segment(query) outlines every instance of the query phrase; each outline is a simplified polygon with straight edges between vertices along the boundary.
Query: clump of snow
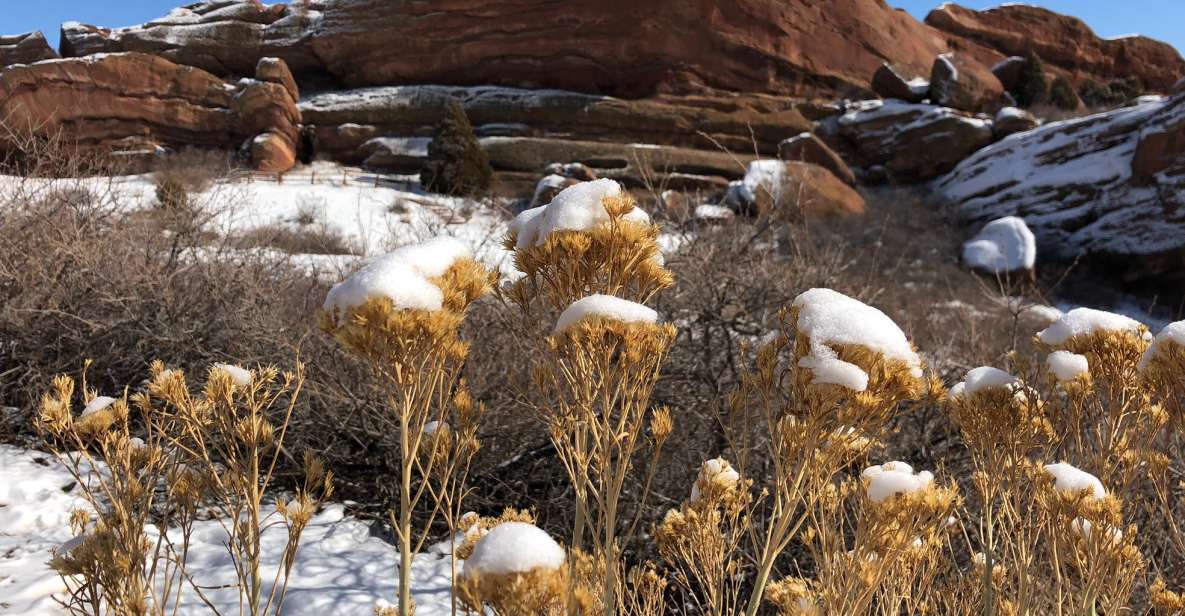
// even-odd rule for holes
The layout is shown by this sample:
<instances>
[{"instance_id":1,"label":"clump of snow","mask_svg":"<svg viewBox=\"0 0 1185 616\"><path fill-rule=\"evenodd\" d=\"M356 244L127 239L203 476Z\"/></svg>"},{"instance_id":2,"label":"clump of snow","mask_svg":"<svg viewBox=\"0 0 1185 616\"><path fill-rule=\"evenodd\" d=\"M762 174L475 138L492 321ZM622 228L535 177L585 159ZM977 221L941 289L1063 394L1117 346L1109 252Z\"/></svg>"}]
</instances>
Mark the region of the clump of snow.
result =
<instances>
[{"instance_id":1,"label":"clump of snow","mask_svg":"<svg viewBox=\"0 0 1185 616\"><path fill-rule=\"evenodd\" d=\"M707 485L715 484L725 488L734 486L740 481L740 475L723 457L705 461L702 465L695 483L692 488L690 502L695 503L699 501L701 494L699 486L701 482Z\"/></svg>"},{"instance_id":2,"label":"clump of snow","mask_svg":"<svg viewBox=\"0 0 1185 616\"><path fill-rule=\"evenodd\" d=\"M786 164L780 160L773 159L771 160L755 160L749 163L739 189L741 198L746 202L751 203L756 202L760 191L764 189L776 202L780 197L785 181Z\"/></svg>"},{"instance_id":3,"label":"clump of snow","mask_svg":"<svg viewBox=\"0 0 1185 616\"><path fill-rule=\"evenodd\" d=\"M847 386L859 386L861 377L855 370L860 369L840 360L831 345L858 345L891 359L901 360L909 366L913 376L921 378L922 373L920 360L903 332L889 317L879 310L830 289L816 288L800 294L792 304L798 309L797 330L810 340L810 358L802 358L799 365L813 370L822 381ZM867 384L867 375L863 375L863 385L856 391L862 391Z\"/></svg>"},{"instance_id":4,"label":"clump of snow","mask_svg":"<svg viewBox=\"0 0 1185 616\"><path fill-rule=\"evenodd\" d=\"M448 426L447 422L442 422L437 420L433 420L426 423L422 431L425 436L432 436L441 431L448 431Z\"/></svg>"},{"instance_id":5,"label":"clump of snow","mask_svg":"<svg viewBox=\"0 0 1185 616\"><path fill-rule=\"evenodd\" d=\"M1089 489L1094 499L1103 499L1106 495L1106 490L1098 478L1067 463L1049 464L1044 467L1045 472L1055 479L1054 488L1060 492L1072 494Z\"/></svg>"},{"instance_id":6,"label":"clump of snow","mask_svg":"<svg viewBox=\"0 0 1185 616\"><path fill-rule=\"evenodd\" d=\"M880 465L869 466L861 474L866 482L868 497L875 503L879 503L895 495L914 493L925 489L933 483L933 474L928 471L915 472L911 466L903 462L894 461Z\"/></svg>"},{"instance_id":7,"label":"clump of snow","mask_svg":"<svg viewBox=\"0 0 1185 616\"><path fill-rule=\"evenodd\" d=\"M1008 216L993 221L984 226L978 234L964 245L962 253L963 261L972 268L994 273L1033 269L1036 258L1036 238L1021 217Z\"/></svg>"},{"instance_id":8,"label":"clump of snow","mask_svg":"<svg viewBox=\"0 0 1185 616\"><path fill-rule=\"evenodd\" d=\"M1071 381L1083 375L1089 374L1089 363L1087 357L1065 351L1056 351L1047 356L1047 367L1059 382L1066 382Z\"/></svg>"},{"instance_id":9,"label":"clump of snow","mask_svg":"<svg viewBox=\"0 0 1185 616\"><path fill-rule=\"evenodd\" d=\"M838 385L856 392L861 392L867 389L869 377L865 371L854 364L841 360L836 357L822 357L814 355L808 355L801 358L798 362L798 366L812 371L813 377L811 382L816 385L827 384ZM828 347L825 347L820 354L836 353Z\"/></svg>"},{"instance_id":10,"label":"clump of snow","mask_svg":"<svg viewBox=\"0 0 1185 616\"><path fill-rule=\"evenodd\" d=\"M656 323L658 315L654 310L642 304L603 294L597 294L583 298L572 303L560 316L557 322L553 333L559 333L588 317L602 317L628 323Z\"/></svg>"},{"instance_id":11,"label":"clump of snow","mask_svg":"<svg viewBox=\"0 0 1185 616\"><path fill-rule=\"evenodd\" d=\"M113 405L116 401L116 399L108 396L96 396L85 406L80 415L80 418L84 418L91 415L99 412Z\"/></svg>"},{"instance_id":12,"label":"clump of snow","mask_svg":"<svg viewBox=\"0 0 1185 616\"><path fill-rule=\"evenodd\" d=\"M440 276L458 260L470 256L469 248L455 238L439 237L420 244L407 246L373 260L359 271L333 287L328 294L324 303L324 309L345 311L361 305L373 298L389 298L396 309L440 310L443 302L443 293L429 278Z\"/></svg>"},{"instance_id":13,"label":"clump of snow","mask_svg":"<svg viewBox=\"0 0 1185 616\"><path fill-rule=\"evenodd\" d=\"M610 217L604 206L604 200L622 196L623 192L620 185L612 179L601 179L570 186L562 191L547 205L524 211L512 222L511 229L517 233L519 249L533 244L542 245L552 233L559 231L586 231L609 221ZM623 215L624 220L644 223L649 222L649 216L637 206Z\"/></svg>"},{"instance_id":14,"label":"clump of snow","mask_svg":"<svg viewBox=\"0 0 1185 616\"><path fill-rule=\"evenodd\" d=\"M729 208L724 206L708 204L697 205L694 211L694 218L702 220L728 220L735 217L735 213Z\"/></svg>"},{"instance_id":15,"label":"clump of snow","mask_svg":"<svg viewBox=\"0 0 1185 616\"><path fill-rule=\"evenodd\" d=\"M1056 322L1038 334L1040 341L1051 346L1060 345L1075 337L1103 331L1139 333L1143 327L1138 321L1122 315L1088 308L1076 308L1065 314ZM1144 332L1145 338L1150 338L1150 334Z\"/></svg>"},{"instance_id":16,"label":"clump of snow","mask_svg":"<svg viewBox=\"0 0 1185 616\"><path fill-rule=\"evenodd\" d=\"M1021 314L1024 316L1031 317L1036 320L1045 322L1046 325L1051 324L1059 320L1064 314L1062 311L1054 307L1039 304L1030 306L1024 309Z\"/></svg>"},{"instance_id":17,"label":"clump of snow","mask_svg":"<svg viewBox=\"0 0 1185 616\"><path fill-rule=\"evenodd\" d=\"M1011 388L1018 383L1018 379L1005 371L992 367L985 366L972 369L966 374L964 382L965 386L965 393L972 394L985 389L1003 387Z\"/></svg>"},{"instance_id":18,"label":"clump of snow","mask_svg":"<svg viewBox=\"0 0 1185 616\"><path fill-rule=\"evenodd\" d=\"M228 375L237 387L246 387L251 384L252 376L248 370L236 365L221 363L217 363L212 366L213 370L222 372Z\"/></svg>"},{"instance_id":19,"label":"clump of snow","mask_svg":"<svg viewBox=\"0 0 1185 616\"><path fill-rule=\"evenodd\" d=\"M1181 347L1185 347L1185 321L1178 321L1167 325L1158 333L1140 360L1138 368L1143 371L1147 365L1159 352L1162 345L1173 343Z\"/></svg>"},{"instance_id":20,"label":"clump of snow","mask_svg":"<svg viewBox=\"0 0 1185 616\"><path fill-rule=\"evenodd\" d=\"M995 122L998 123L1005 120L1016 119L1025 119L1029 117L1029 113L1016 107L1004 107L995 115Z\"/></svg>"},{"instance_id":21,"label":"clump of snow","mask_svg":"<svg viewBox=\"0 0 1185 616\"><path fill-rule=\"evenodd\" d=\"M538 568L555 569L562 567L565 561L565 551L547 533L532 524L521 522L505 522L492 529L476 543L472 555L465 563L462 575L469 576L475 573L487 575L498 575L512 573L525 573Z\"/></svg>"},{"instance_id":22,"label":"clump of snow","mask_svg":"<svg viewBox=\"0 0 1185 616\"><path fill-rule=\"evenodd\" d=\"M1071 521L1071 527L1073 531L1087 541L1091 539L1093 525L1090 520L1079 517ZM1107 538L1110 542L1118 542L1122 540L1123 536L1123 531L1108 525L1105 533Z\"/></svg>"}]
</instances>

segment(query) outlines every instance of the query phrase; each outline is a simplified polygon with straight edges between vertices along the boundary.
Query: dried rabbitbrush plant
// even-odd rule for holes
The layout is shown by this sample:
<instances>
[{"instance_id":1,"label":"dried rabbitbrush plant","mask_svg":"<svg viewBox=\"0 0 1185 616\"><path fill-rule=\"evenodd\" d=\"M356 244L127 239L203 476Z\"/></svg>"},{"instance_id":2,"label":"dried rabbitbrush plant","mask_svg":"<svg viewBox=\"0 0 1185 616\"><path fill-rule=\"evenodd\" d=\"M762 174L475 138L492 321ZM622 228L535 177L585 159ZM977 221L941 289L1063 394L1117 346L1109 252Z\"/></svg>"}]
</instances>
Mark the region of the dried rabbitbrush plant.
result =
<instances>
[{"instance_id":1,"label":"dried rabbitbrush plant","mask_svg":"<svg viewBox=\"0 0 1185 616\"><path fill-rule=\"evenodd\" d=\"M314 458L306 457L304 484L289 503L277 503L275 513L265 513L264 495L270 486L302 380L301 371L282 374L271 368L252 373L236 366L215 365L200 396L191 394L183 374L154 361L147 391L122 400L100 397L83 386L86 409L75 419L70 410L74 384L68 377L58 377L53 392L45 395L37 424L51 448L76 477L94 514L78 511L72 522L79 536L60 551L52 564L67 580L69 595L66 605L73 613L166 614L175 612L186 586L211 605L185 567L191 535L199 508L212 510L225 532L242 614L280 614L301 534L322 501L332 494L332 479ZM276 576L266 583L262 580L260 542L263 533L275 525L287 530L287 541ZM96 453L108 467L108 473L96 473ZM150 541L144 531L154 526L157 539ZM180 540L171 538L169 528L179 531Z\"/></svg>"},{"instance_id":2,"label":"dried rabbitbrush plant","mask_svg":"<svg viewBox=\"0 0 1185 616\"><path fill-rule=\"evenodd\" d=\"M400 545L398 615L407 616L413 612L410 582L412 556L422 549L434 520L442 515L452 535L458 528L468 468L479 446L476 434L483 407L471 397L460 375L470 349L459 333L468 306L491 289L497 275L473 260L465 246L453 238L440 237L425 243L407 246L373 261L330 291L321 314L321 327L366 364L386 393L392 431L398 437L399 501L389 514ZM430 517L421 529L412 529L413 512L427 496L431 502Z\"/></svg>"},{"instance_id":3,"label":"dried rabbitbrush plant","mask_svg":"<svg viewBox=\"0 0 1185 616\"><path fill-rule=\"evenodd\" d=\"M884 435L900 404L918 399L939 386L924 379L919 359L902 331L881 311L828 289L814 289L800 295L782 316L782 332L757 351L755 367L743 377L741 387L730 397L729 406L737 434L735 440L742 474L749 465L749 452L763 447L771 479L761 524L751 525L751 540L758 558L753 588L745 609L749 616L757 614L778 558L819 513L836 489L832 482L838 473L866 455Z\"/></svg>"}]
</instances>

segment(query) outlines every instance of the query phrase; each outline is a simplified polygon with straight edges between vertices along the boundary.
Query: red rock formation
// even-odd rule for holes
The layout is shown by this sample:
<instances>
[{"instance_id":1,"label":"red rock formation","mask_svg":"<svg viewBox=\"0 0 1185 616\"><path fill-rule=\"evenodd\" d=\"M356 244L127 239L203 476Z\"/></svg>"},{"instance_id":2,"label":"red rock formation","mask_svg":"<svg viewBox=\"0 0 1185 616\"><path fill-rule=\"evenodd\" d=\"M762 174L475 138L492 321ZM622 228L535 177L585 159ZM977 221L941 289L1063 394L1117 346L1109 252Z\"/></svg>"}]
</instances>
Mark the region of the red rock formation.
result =
<instances>
[{"instance_id":1,"label":"red rock formation","mask_svg":"<svg viewBox=\"0 0 1185 616\"><path fill-rule=\"evenodd\" d=\"M43 60L58 58L58 54L50 47L44 35L40 31L10 36L0 36L0 67L16 64L27 64Z\"/></svg>"},{"instance_id":2,"label":"red rock formation","mask_svg":"<svg viewBox=\"0 0 1185 616\"><path fill-rule=\"evenodd\" d=\"M1090 79L1103 82L1137 76L1149 88L1156 91L1168 91L1175 81L1185 75L1185 61L1171 45L1140 36L1111 39L1100 38L1081 20L1037 7L1019 4L1010 4L995 8L977 11L952 4L946 4L930 13L925 20L927 24L945 33L952 48L963 50L990 67L1007 56L1022 55L1030 49L1036 52L1050 69L1069 76L1077 83Z\"/></svg>"},{"instance_id":3,"label":"red rock formation","mask_svg":"<svg viewBox=\"0 0 1185 616\"><path fill-rule=\"evenodd\" d=\"M891 9L881 0L602 0L598 2L554 2L547 0L392 2L388 0L322 0L305 16L292 7L220 0L194 5L141 27L111 30L71 23L63 27L63 54L79 55L103 51L145 51L220 73L250 74L259 56L283 57L298 75L323 72L350 86L432 83L463 85L490 84L537 88L548 87L629 97L700 91L703 86L720 90L792 94L866 87L874 71L885 60L922 73L945 47L940 36L905 13Z\"/></svg>"},{"instance_id":4,"label":"red rock formation","mask_svg":"<svg viewBox=\"0 0 1185 616\"><path fill-rule=\"evenodd\" d=\"M11 129L58 132L85 148L152 153L158 146L237 149L248 140L267 133L295 144L300 122L299 109L283 85L252 80L232 85L200 69L178 65L157 56L133 53L43 62L32 65L15 65L0 72L0 115Z\"/></svg>"}]
</instances>

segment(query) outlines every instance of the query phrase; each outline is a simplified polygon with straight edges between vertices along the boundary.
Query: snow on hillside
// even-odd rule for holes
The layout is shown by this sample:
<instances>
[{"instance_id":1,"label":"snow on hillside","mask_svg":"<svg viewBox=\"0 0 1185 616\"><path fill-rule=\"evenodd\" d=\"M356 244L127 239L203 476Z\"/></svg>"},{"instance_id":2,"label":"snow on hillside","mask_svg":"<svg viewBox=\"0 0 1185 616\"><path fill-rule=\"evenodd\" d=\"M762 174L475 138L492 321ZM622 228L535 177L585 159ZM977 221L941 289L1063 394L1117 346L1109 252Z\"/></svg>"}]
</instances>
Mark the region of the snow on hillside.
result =
<instances>
[{"instance_id":1,"label":"snow on hillside","mask_svg":"<svg viewBox=\"0 0 1185 616\"><path fill-rule=\"evenodd\" d=\"M0 613L27 616L60 616L65 614L53 597L65 589L59 577L47 564L56 549L73 537L69 524L70 511L85 505L70 475L51 455L0 444ZM368 523L346 516L342 504L328 505L308 524L291 578L283 613L287 616L371 616L377 602L395 600L398 556L394 546L374 536ZM413 589L418 616L450 614L450 562L445 545L438 545L414 558ZM226 534L216 519L196 523L189 560L190 571L203 588L233 583L233 572L224 545ZM264 534L264 579L272 579L286 536L282 528L273 528ZM238 590L225 588L204 591L221 613L238 613ZM178 613L182 616L210 614L210 609L188 588Z\"/></svg>"}]
</instances>

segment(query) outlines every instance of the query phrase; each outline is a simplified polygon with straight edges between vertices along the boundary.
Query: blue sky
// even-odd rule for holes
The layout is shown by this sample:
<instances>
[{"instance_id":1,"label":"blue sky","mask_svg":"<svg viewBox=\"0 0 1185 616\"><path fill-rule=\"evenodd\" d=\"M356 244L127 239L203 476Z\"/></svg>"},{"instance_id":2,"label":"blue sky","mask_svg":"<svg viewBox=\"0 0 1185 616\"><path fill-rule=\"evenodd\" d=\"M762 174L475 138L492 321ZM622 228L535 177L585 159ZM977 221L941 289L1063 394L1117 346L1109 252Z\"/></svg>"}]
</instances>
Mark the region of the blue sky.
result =
<instances>
[{"instance_id":1,"label":"blue sky","mask_svg":"<svg viewBox=\"0 0 1185 616\"><path fill-rule=\"evenodd\" d=\"M165 14L174 7L185 4L191 0L8 0L4 8L3 35L41 29L56 46L60 22L71 20L111 27L134 25ZM1173 44L1179 49L1185 49L1185 0L1030 0L1035 4L1082 18L1102 36L1115 36L1133 33L1144 34ZM933 8L939 4L940 0L889 0L890 5L907 9L921 20ZM998 5L1001 0L961 0L961 4L977 9Z\"/></svg>"}]
</instances>

